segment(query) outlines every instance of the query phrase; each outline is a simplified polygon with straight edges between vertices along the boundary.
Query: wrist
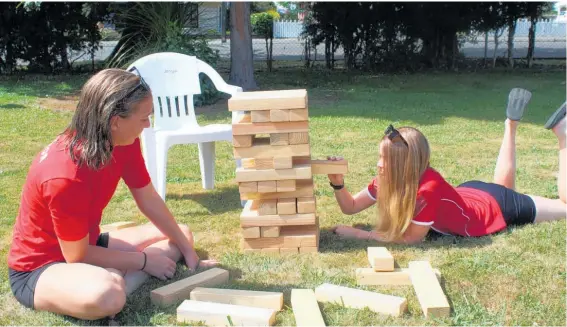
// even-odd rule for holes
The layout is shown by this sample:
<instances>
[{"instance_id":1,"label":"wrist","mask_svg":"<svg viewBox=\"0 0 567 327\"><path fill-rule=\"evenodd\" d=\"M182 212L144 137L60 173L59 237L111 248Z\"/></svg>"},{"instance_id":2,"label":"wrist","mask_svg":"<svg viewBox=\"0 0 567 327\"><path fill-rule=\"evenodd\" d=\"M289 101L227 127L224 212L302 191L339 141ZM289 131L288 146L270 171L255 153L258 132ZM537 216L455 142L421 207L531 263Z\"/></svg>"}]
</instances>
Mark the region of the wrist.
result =
<instances>
[{"instance_id":1,"label":"wrist","mask_svg":"<svg viewBox=\"0 0 567 327\"><path fill-rule=\"evenodd\" d=\"M143 272L146 267L147 263L147 254L143 251L139 253L143 254L142 255L142 262L141 269L140 268L141 272L142 270Z\"/></svg>"},{"instance_id":2,"label":"wrist","mask_svg":"<svg viewBox=\"0 0 567 327\"><path fill-rule=\"evenodd\" d=\"M340 190L344 188L344 180L343 182L336 184L332 182L329 183L332 188L336 191Z\"/></svg>"}]
</instances>

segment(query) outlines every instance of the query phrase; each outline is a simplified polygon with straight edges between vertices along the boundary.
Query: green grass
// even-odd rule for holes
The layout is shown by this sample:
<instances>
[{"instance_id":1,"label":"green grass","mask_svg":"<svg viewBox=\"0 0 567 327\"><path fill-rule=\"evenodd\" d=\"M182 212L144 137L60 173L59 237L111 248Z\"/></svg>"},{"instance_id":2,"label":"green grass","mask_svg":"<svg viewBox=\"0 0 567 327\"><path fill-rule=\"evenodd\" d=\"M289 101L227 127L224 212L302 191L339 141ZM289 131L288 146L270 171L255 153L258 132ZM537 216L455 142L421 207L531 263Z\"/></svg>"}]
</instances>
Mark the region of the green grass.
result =
<instances>
[{"instance_id":1,"label":"green grass","mask_svg":"<svg viewBox=\"0 0 567 327\"><path fill-rule=\"evenodd\" d=\"M378 153L378 143L387 124L416 126L426 134L432 146L432 164L454 185L472 179L491 180L503 130L504 110L509 89L524 86L532 91L533 97L518 133L517 189L522 192L556 198L557 146L554 136L542 127L549 114L565 100L565 72L513 72L452 74L386 75L315 72L282 68L272 73L258 73L257 80L261 89L286 89L307 88L309 96L311 150L314 158L340 154L348 159L350 171L346 178L346 186L352 193L361 190L372 177ZM443 274L442 284L452 307L451 317L437 320L424 318L412 287L358 287L408 298L408 313L399 318L386 317L367 310L346 309L338 305L320 305L326 325L565 325L565 220L555 222L512 229L494 236L474 239L444 237L411 247L396 245L387 246L403 268L412 260L427 259ZM363 241L343 241L328 231L335 224L372 224L375 216L374 208L353 216L341 215L325 176L315 175L316 192L321 229L320 253L279 257L256 254L242 254L238 248L240 203L229 142L217 144L216 188L208 192L201 188L197 146L175 146L170 151L168 171L167 203L179 222L189 224L195 232L199 253L218 259L231 273L230 283L221 287L285 292L285 309L277 315L277 325L295 325L289 299L291 288L314 288L326 282L355 287L354 268L367 266L366 247L374 244ZM37 106L39 98L64 96L75 93L87 76L22 81L8 80L0 83L0 281L0 325L41 325L104 324L105 321L85 322L46 313L29 311L18 304L12 296L7 278L6 256L11 239L11 231L18 209L20 192L30 163L37 152L50 142L69 122L72 112L42 109ZM175 324L175 306L164 309L154 307L149 300L149 291L166 283L153 279L131 296L117 320L124 325L154 325ZM103 223L122 220L145 222L122 182L103 217ZM199 123L230 122L225 103L218 103L222 110L199 115ZM187 276L184 266L180 265L175 280Z\"/></svg>"}]
</instances>

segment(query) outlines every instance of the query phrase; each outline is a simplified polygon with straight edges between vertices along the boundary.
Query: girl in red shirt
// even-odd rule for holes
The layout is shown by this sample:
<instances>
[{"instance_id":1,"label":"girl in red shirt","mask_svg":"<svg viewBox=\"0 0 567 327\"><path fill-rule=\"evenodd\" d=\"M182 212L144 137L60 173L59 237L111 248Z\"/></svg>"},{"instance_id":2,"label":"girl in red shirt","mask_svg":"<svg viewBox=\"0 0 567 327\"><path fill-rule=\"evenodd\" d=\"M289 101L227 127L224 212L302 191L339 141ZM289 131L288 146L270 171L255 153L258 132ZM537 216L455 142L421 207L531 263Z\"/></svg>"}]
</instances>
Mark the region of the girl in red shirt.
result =
<instances>
[{"instance_id":1,"label":"girl in red shirt","mask_svg":"<svg viewBox=\"0 0 567 327\"><path fill-rule=\"evenodd\" d=\"M565 181L565 145L566 139L565 104L555 111L544 127L552 130L558 139L559 147L559 166L558 187L559 199L550 199L532 195L521 194L515 191L515 142L516 130L523 113L526 102L514 111L508 108L504 135L496 165L493 183L470 181L455 187L451 186L439 173L429 166L430 150L426 137L417 129L410 127L394 128L391 124L386 130L380 144L380 155L377 166L378 173L368 186L353 196L345 189L343 175L329 175L330 183L335 190L335 197L344 214L355 214L372 206L377 205L377 224L374 231L367 231L343 225L335 226L332 231L343 237L411 244L421 242L431 230L443 234L473 237L488 235L504 230L507 226L541 222L565 218L566 210ZM515 89L511 92L528 92L520 89ZM342 159L330 156L329 160Z\"/></svg>"}]
</instances>

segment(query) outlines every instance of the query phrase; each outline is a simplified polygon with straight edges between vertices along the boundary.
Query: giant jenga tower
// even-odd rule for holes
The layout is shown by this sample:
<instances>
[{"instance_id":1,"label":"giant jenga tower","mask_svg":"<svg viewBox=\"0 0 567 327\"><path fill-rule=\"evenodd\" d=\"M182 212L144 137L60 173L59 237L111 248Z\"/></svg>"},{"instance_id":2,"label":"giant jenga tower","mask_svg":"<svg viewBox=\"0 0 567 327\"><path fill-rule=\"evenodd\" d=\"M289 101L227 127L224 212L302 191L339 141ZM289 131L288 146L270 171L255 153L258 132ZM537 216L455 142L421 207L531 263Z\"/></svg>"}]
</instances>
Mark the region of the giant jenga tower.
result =
<instances>
[{"instance_id":1,"label":"giant jenga tower","mask_svg":"<svg viewBox=\"0 0 567 327\"><path fill-rule=\"evenodd\" d=\"M319 244L319 227L315 201L309 135L307 90L293 90L246 92L236 94L228 101L229 111L238 111L240 115L233 122L233 141L235 158L241 159L242 167L236 169L236 180L242 200L248 200L240 216L243 237L241 244L243 250L280 253L292 253L317 252Z\"/></svg>"}]
</instances>

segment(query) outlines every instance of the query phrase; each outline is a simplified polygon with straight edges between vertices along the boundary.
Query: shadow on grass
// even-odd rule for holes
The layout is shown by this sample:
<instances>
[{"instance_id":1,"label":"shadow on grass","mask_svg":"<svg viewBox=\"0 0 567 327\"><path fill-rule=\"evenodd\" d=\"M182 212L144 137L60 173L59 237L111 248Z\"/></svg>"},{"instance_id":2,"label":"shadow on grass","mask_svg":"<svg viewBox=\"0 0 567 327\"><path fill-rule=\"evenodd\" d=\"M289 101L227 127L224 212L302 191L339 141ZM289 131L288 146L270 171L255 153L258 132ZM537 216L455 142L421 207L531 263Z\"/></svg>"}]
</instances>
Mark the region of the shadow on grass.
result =
<instances>
[{"instance_id":1,"label":"shadow on grass","mask_svg":"<svg viewBox=\"0 0 567 327\"><path fill-rule=\"evenodd\" d=\"M23 105L19 104L8 103L10 104L6 104L0 105L0 109L20 109L27 108Z\"/></svg>"},{"instance_id":2,"label":"shadow on grass","mask_svg":"<svg viewBox=\"0 0 567 327\"><path fill-rule=\"evenodd\" d=\"M192 193L180 195L181 194L170 194L166 196L168 200L178 201L181 200L185 201L187 200L196 202L207 209L210 214L219 214L235 210L236 209L242 208L240 198L240 194L236 186L216 188L212 190L203 190L203 193Z\"/></svg>"}]
</instances>

